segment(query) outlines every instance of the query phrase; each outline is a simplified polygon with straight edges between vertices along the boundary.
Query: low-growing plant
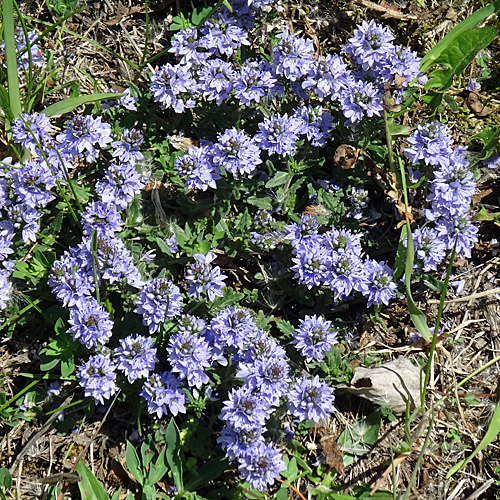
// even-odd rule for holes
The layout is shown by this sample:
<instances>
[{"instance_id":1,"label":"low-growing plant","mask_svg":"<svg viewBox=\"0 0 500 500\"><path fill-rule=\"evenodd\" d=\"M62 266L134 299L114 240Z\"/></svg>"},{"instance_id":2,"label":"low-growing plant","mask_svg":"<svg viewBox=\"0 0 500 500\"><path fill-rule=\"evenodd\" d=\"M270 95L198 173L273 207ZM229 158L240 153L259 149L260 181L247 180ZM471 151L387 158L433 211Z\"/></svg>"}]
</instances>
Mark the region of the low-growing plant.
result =
<instances>
[{"instance_id":1,"label":"low-growing plant","mask_svg":"<svg viewBox=\"0 0 500 500\"><path fill-rule=\"evenodd\" d=\"M349 352L358 341L359 325L369 319L385 325L381 312L392 302L405 297L409 315L429 352L422 374L421 400L406 412L402 454L412 451L410 425L418 416L429 423L417 464L421 464L432 428L432 413L426 395L454 258L468 259L478 238L473 206L477 180L468 150L457 142L438 110L454 80L497 33L495 26L475 27L500 8L496 1L464 21L422 59L413 51L398 45L389 27L364 20L338 53L319 54L312 40L278 28L270 30L263 44L262 30L276 19L273 0L220 2L215 7L174 18L170 48L149 58L146 43L135 81L123 94L96 94L71 97L39 110L27 91L48 75L37 43L44 38L29 30L18 12L21 29L16 31L14 0L5 0L2 11L6 67L0 74L1 107L10 137L9 156L2 157L0 175L0 308L6 316L0 327L10 338L21 331L43 343L38 366L41 377L77 381L87 405L102 407L118 396L141 426L156 426L156 434L144 435L139 452L127 441L126 464L146 499L163 498L156 485L162 479L176 498L212 498L214 486L225 490L226 498L266 498L268 490L282 500L302 477L314 485L316 498L350 498L337 490L334 472L319 460L315 470L303 457L302 438L336 411L335 386L350 381ZM345 428L335 443L343 449L338 468L353 464L377 442L382 416L376 411ZM108 495L82 461L78 465L80 493L106 499ZM441 295L437 316L429 319L416 304L423 286ZM407 125L403 118L419 99L430 105L433 119ZM484 144L483 160L497 152L497 130L493 128L476 137ZM450 471L450 476L488 445L498 433L498 412L478 450ZM0 415L8 423L16 419L9 407L21 394L11 399L0 393ZM27 403L43 403L35 381L23 391ZM154 61L163 63L145 78L142 71ZM369 491L360 487L351 498L365 498ZM394 498L396 492L379 491L378 498ZM24 83L17 73L21 67L31 76ZM368 365L380 359L372 353L363 362ZM392 422L396 417L387 408L381 413ZM417 466L404 495L407 499Z\"/></svg>"}]
</instances>

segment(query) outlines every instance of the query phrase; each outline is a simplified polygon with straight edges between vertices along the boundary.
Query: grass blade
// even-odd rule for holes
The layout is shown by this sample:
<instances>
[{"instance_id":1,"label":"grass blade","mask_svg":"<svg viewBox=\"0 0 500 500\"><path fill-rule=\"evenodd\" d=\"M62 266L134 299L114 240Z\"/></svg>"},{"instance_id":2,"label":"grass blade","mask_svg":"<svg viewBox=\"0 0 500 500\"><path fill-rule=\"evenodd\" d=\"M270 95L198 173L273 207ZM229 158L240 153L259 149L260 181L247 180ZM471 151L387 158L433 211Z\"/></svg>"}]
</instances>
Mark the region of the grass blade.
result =
<instances>
[{"instance_id":1,"label":"grass blade","mask_svg":"<svg viewBox=\"0 0 500 500\"><path fill-rule=\"evenodd\" d=\"M20 116L22 111L22 106L20 96L19 81L17 65L14 13L13 0L4 0L3 5L3 24L6 58L9 104L11 113L14 118Z\"/></svg>"},{"instance_id":2,"label":"grass blade","mask_svg":"<svg viewBox=\"0 0 500 500\"><path fill-rule=\"evenodd\" d=\"M491 421L487 431L481 442L471 455L451 468L446 477L447 479L460 470L466 465L480 452L484 449L496 439L500 432L500 405L497 401L497 404Z\"/></svg>"},{"instance_id":3,"label":"grass blade","mask_svg":"<svg viewBox=\"0 0 500 500\"><path fill-rule=\"evenodd\" d=\"M88 103L95 102L107 99L117 99L124 95L120 93L105 93L103 94L94 94L68 98L60 101L49 106L43 110L44 114L49 117L66 114L72 111L81 105Z\"/></svg>"}]
</instances>

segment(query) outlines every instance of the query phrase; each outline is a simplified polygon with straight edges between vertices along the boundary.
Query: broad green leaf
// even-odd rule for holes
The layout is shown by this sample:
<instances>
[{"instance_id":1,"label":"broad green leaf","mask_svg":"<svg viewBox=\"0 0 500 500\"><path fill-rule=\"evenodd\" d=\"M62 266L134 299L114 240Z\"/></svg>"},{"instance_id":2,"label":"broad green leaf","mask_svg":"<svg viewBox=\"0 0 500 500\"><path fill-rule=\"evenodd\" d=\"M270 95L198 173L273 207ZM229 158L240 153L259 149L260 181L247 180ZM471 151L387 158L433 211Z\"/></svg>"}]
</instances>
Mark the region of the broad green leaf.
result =
<instances>
[{"instance_id":1,"label":"broad green leaf","mask_svg":"<svg viewBox=\"0 0 500 500\"><path fill-rule=\"evenodd\" d=\"M78 484L82 498L86 500L110 500L104 488L92 472L88 468L83 461L80 461L77 466L77 472L80 477L80 480Z\"/></svg>"},{"instance_id":2,"label":"broad green leaf","mask_svg":"<svg viewBox=\"0 0 500 500\"><path fill-rule=\"evenodd\" d=\"M182 477L183 473L182 466L182 462L180 456L180 433L174 419L172 418L169 423L166 433L166 441L167 445L166 458L173 476L174 482L178 492L182 492L184 490Z\"/></svg>"},{"instance_id":3,"label":"broad green leaf","mask_svg":"<svg viewBox=\"0 0 500 500\"><path fill-rule=\"evenodd\" d=\"M472 14L454 28L427 53L422 59L420 65L420 71L425 72L433 65L434 65L444 51L454 44L455 39L464 32L474 28L482 21L500 10L500 0L498 0L487 5Z\"/></svg>"},{"instance_id":4,"label":"broad green leaf","mask_svg":"<svg viewBox=\"0 0 500 500\"><path fill-rule=\"evenodd\" d=\"M84 104L101 101L107 99L120 99L125 94L116 93L107 93L103 94L94 94L68 98L60 101L49 106L42 112L48 117L63 115L72 111L78 107Z\"/></svg>"},{"instance_id":5,"label":"broad green leaf","mask_svg":"<svg viewBox=\"0 0 500 500\"><path fill-rule=\"evenodd\" d=\"M470 137L469 141L476 139L482 142L484 146L481 152L481 159L483 160L489 158L497 149L499 144L500 136L500 126L485 126L481 132Z\"/></svg>"},{"instance_id":6,"label":"broad green leaf","mask_svg":"<svg viewBox=\"0 0 500 500\"><path fill-rule=\"evenodd\" d=\"M192 479L187 483L185 487L186 491L194 491L201 486L205 485L209 482L217 478L227 467L230 463L224 458L218 458L209 462L200 468L196 477Z\"/></svg>"},{"instance_id":7,"label":"broad green leaf","mask_svg":"<svg viewBox=\"0 0 500 500\"><path fill-rule=\"evenodd\" d=\"M374 412L365 418L347 427L338 438L338 444L342 445L343 449L343 461L346 466L350 465L356 461L361 456L367 453L377 441L380 427L381 418L379 412Z\"/></svg>"},{"instance_id":8,"label":"broad green leaf","mask_svg":"<svg viewBox=\"0 0 500 500\"><path fill-rule=\"evenodd\" d=\"M474 457L488 446L495 440L500 433L500 405L497 401L496 407L491 420L490 424L486 433L476 449L475 449L471 455L451 468L446 477L447 479L467 465Z\"/></svg>"},{"instance_id":9,"label":"broad green leaf","mask_svg":"<svg viewBox=\"0 0 500 500\"><path fill-rule=\"evenodd\" d=\"M497 35L498 31L496 27L482 27L484 28L473 29L460 33L448 47L442 52L438 58L433 61L433 65L438 65L444 67L436 69L430 73L428 82L425 85L425 89L429 90L434 89L443 92L450 88L453 82L453 77L462 73L466 66L471 63L479 51L487 47Z\"/></svg>"},{"instance_id":10,"label":"broad green leaf","mask_svg":"<svg viewBox=\"0 0 500 500\"><path fill-rule=\"evenodd\" d=\"M247 199L247 203L257 207L258 208L268 210L272 210L272 206L271 199L268 197L263 197L251 196Z\"/></svg>"},{"instance_id":11,"label":"broad green leaf","mask_svg":"<svg viewBox=\"0 0 500 500\"><path fill-rule=\"evenodd\" d=\"M8 469L2 467L1 469L0 467L0 487L6 488L7 489L11 488L12 484L12 477Z\"/></svg>"},{"instance_id":12,"label":"broad green leaf","mask_svg":"<svg viewBox=\"0 0 500 500\"><path fill-rule=\"evenodd\" d=\"M144 477L138 455L133 445L127 440L126 451L126 463L129 470L136 480L142 485L144 484Z\"/></svg>"},{"instance_id":13,"label":"broad green leaf","mask_svg":"<svg viewBox=\"0 0 500 500\"><path fill-rule=\"evenodd\" d=\"M280 186L285 184L293 178L294 174L293 172L278 172L269 180L268 180L265 186L268 189Z\"/></svg>"}]
</instances>

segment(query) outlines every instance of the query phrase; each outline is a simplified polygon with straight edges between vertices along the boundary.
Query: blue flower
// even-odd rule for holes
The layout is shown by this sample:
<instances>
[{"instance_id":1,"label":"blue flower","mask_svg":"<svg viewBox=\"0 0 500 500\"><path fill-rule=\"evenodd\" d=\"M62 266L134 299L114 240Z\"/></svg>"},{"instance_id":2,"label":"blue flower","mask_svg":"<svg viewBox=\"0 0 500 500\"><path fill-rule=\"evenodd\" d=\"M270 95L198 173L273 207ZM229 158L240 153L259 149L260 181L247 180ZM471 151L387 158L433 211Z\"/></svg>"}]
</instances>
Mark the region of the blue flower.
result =
<instances>
[{"instance_id":1,"label":"blue flower","mask_svg":"<svg viewBox=\"0 0 500 500\"><path fill-rule=\"evenodd\" d=\"M228 277L221 273L219 265L214 267L211 263L215 260L216 256L212 251L206 254L198 253L194 255L196 262L191 265L188 270L186 276L186 281L189 286L188 293L198 299L200 299L202 293L206 293L210 301L213 301L217 296L221 297L224 295L222 290L225 286L224 280Z\"/></svg>"},{"instance_id":2,"label":"blue flower","mask_svg":"<svg viewBox=\"0 0 500 500\"><path fill-rule=\"evenodd\" d=\"M268 402L259 395L254 392L250 387L245 386L237 389L234 389L229 393L228 398L225 402L220 414L220 418L235 429L246 429L250 428L261 427L265 424L265 420L270 416L271 411Z\"/></svg>"},{"instance_id":3,"label":"blue flower","mask_svg":"<svg viewBox=\"0 0 500 500\"><path fill-rule=\"evenodd\" d=\"M113 322L110 318L109 314L92 296L82 296L70 309L70 314L69 323L71 326L67 331L72 334L74 340L77 340L89 349L106 344L112 334Z\"/></svg>"},{"instance_id":4,"label":"blue flower","mask_svg":"<svg viewBox=\"0 0 500 500\"><path fill-rule=\"evenodd\" d=\"M98 354L91 357L86 363L78 368L77 376L80 384L84 389L86 397L92 397L96 403L104 404L105 400L110 398L118 389L115 382L116 378L115 371L116 367L110 358L103 354Z\"/></svg>"},{"instance_id":5,"label":"blue flower","mask_svg":"<svg viewBox=\"0 0 500 500\"><path fill-rule=\"evenodd\" d=\"M199 389L210 381L204 370L212 365L212 354L210 345L204 338L195 333L186 332L181 330L172 336L169 341L169 345L167 349L169 362L172 367L172 372L178 373L181 379L186 379L188 386Z\"/></svg>"},{"instance_id":6,"label":"blue flower","mask_svg":"<svg viewBox=\"0 0 500 500\"><path fill-rule=\"evenodd\" d=\"M354 62L360 66L364 70L376 69L377 65L383 60L388 51L392 51L393 47L392 41L394 37L389 28L382 26L371 20L370 22L364 21L354 30L354 35L344 47L343 51L351 56Z\"/></svg>"},{"instance_id":7,"label":"blue flower","mask_svg":"<svg viewBox=\"0 0 500 500\"><path fill-rule=\"evenodd\" d=\"M317 374L312 380L306 376L296 381L288 395L288 402L287 407L289 414L297 418L297 421L312 420L317 423L322 419L327 418L335 409L333 405L334 401L334 391L325 383L320 381Z\"/></svg>"},{"instance_id":8,"label":"blue flower","mask_svg":"<svg viewBox=\"0 0 500 500\"><path fill-rule=\"evenodd\" d=\"M111 126L107 123L102 122L102 117L98 117L94 118L90 115L77 115L66 124L67 128L56 136L57 141L60 143L62 151L68 155L80 157L89 163L95 162L99 154L98 146L102 148L112 142L111 133Z\"/></svg>"},{"instance_id":9,"label":"blue flower","mask_svg":"<svg viewBox=\"0 0 500 500\"><path fill-rule=\"evenodd\" d=\"M280 450L272 446L259 441L254 444L250 449L248 454L243 455L239 457L239 468L242 479L248 482L252 488L263 491L267 490L269 486L273 484L275 479L279 478L280 473L286 469Z\"/></svg>"},{"instance_id":10,"label":"blue flower","mask_svg":"<svg viewBox=\"0 0 500 500\"><path fill-rule=\"evenodd\" d=\"M140 147L143 142L143 135L140 131L133 129L124 129L123 134L122 141L116 141L112 142L111 146L113 149L112 156L118 159L121 163L125 163L133 165L138 161L143 159L144 157L140 151Z\"/></svg>"},{"instance_id":11,"label":"blue flower","mask_svg":"<svg viewBox=\"0 0 500 500\"><path fill-rule=\"evenodd\" d=\"M393 271L391 269L385 262L369 261L365 261L365 268L367 283L367 290L363 290L363 294L368 298L368 308L373 304L379 307L382 304L388 305L390 299L395 297L397 286L392 280Z\"/></svg>"},{"instance_id":12,"label":"blue flower","mask_svg":"<svg viewBox=\"0 0 500 500\"><path fill-rule=\"evenodd\" d=\"M198 85L197 90L207 101L215 101L219 107L224 101L229 98L233 88L233 81L236 74L231 64L218 59L207 60L201 67L198 73Z\"/></svg>"},{"instance_id":13,"label":"blue flower","mask_svg":"<svg viewBox=\"0 0 500 500\"><path fill-rule=\"evenodd\" d=\"M167 63L159 68L151 77L150 90L154 101L159 103L165 108L172 108L177 113L183 113L185 109L194 108L196 103L193 98L197 93L197 83L192 74L189 66L181 64L174 65Z\"/></svg>"},{"instance_id":14,"label":"blue flower","mask_svg":"<svg viewBox=\"0 0 500 500\"><path fill-rule=\"evenodd\" d=\"M182 306L182 299L179 288L171 281L166 278L154 278L145 284L138 298L136 312L143 316L143 324L149 327L150 333L154 333L159 331L161 326L166 319L174 317L180 314Z\"/></svg>"},{"instance_id":15,"label":"blue flower","mask_svg":"<svg viewBox=\"0 0 500 500\"><path fill-rule=\"evenodd\" d=\"M340 93L340 106L345 118L353 124L359 122L365 117L381 116L383 109L382 96L379 90L371 82L367 82L358 79L353 81L350 86Z\"/></svg>"},{"instance_id":16,"label":"blue flower","mask_svg":"<svg viewBox=\"0 0 500 500\"><path fill-rule=\"evenodd\" d=\"M452 151L451 147L453 142L448 129L446 125L436 122L433 122L422 125L417 125L416 129L413 133L407 140L410 146L403 151L413 165L422 160L428 165L440 166L449 164Z\"/></svg>"},{"instance_id":17,"label":"blue flower","mask_svg":"<svg viewBox=\"0 0 500 500\"><path fill-rule=\"evenodd\" d=\"M163 372L159 374L152 374L144 383L140 395L147 403L147 409L149 414L156 414L159 419L169 414L175 416L180 413L186 413L185 405L186 401L185 393L179 387L179 382L177 378L169 372Z\"/></svg>"},{"instance_id":18,"label":"blue flower","mask_svg":"<svg viewBox=\"0 0 500 500\"><path fill-rule=\"evenodd\" d=\"M96 193L100 196L103 202L115 204L120 209L125 209L135 196L145 185L142 177L135 169L133 165L129 164L112 163L108 168L103 179L97 182L95 188Z\"/></svg>"},{"instance_id":19,"label":"blue flower","mask_svg":"<svg viewBox=\"0 0 500 500\"><path fill-rule=\"evenodd\" d=\"M307 362L315 361L321 361L324 357L325 352L328 352L334 344L338 343L337 337L337 333L331 329L331 321L327 321L323 317L315 315L311 316L307 315L301 322L300 326L294 333L294 339L292 342L306 359Z\"/></svg>"},{"instance_id":20,"label":"blue flower","mask_svg":"<svg viewBox=\"0 0 500 500\"><path fill-rule=\"evenodd\" d=\"M52 141L50 134L52 127L49 117L46 116L42 113L33 112L32 114L22 113L20 117L16 118L13 123L11 128L12 134L12 139L23 147L32 151L38 150L38 148L50 143Z\"/></svg>"},{"instance_id":21,"label":"blue flower","mask_svg":"<svg viewBox=\"0 0 500 500\"><path fill-rule=\"evenodd\" d=\"M148 377L150 372L154 370L155 366L158 361L156 354L157 350L152 339L136 334L135 336L130 335L120 340L120 346L115 349L115 356L117 360L117 368L123 372L130 383L142 378Z\"/></svg>"},{"instance_id":22,"label":"blue flower","mask_svg":"<svg viewBox=\"0 0 500 500\"><path fill-rule=\"evenodd\" d=\"M262 161L260 157L260 149L250 137L242 131L238 131L235 127L231 129L226 129L223 133L218 135L218 142L212 146L211 151L213 165L219 170L222 168L235 176L245 173L251 174Z\"/></svg>"}]
</instances>

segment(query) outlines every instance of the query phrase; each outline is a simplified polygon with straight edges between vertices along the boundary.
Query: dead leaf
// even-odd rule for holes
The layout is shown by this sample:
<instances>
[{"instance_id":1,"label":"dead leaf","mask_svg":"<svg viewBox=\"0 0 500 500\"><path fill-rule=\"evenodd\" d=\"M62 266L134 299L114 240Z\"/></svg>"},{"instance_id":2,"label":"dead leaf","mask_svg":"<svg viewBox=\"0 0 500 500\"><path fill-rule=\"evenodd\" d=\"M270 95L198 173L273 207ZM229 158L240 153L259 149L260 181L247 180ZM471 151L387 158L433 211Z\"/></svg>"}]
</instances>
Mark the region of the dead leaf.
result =
<instances>
[{"instance_id":1,"label":"dead leaf","mask_svg":"<svg viewBox=\"0 0 500 500\"><path fill-rule=\"evenodd\" d=\"M368 400L375 404L388 407L395 413L405 413L407 400L410 400L410 407L413 408L419 403L420 397L420 368L413 365L407 358L400 356L395 360L381 365L375 368L369 368L358 367L352 380L350 387L346 387L349 391L358 396Z\"/></svg>"},{"instance_id":2,"label":"dead leaf","mask_svg":"<svg viewBox=\"0 0 500 500\"><path fill-rule=\"evenodd\" d=\"M362 150L346 144L343 144L338 147L335 153L334 158L334 162L340 166L344 170L350 169L355 167L357 161Z\"/></svg>"}]
</instances>

